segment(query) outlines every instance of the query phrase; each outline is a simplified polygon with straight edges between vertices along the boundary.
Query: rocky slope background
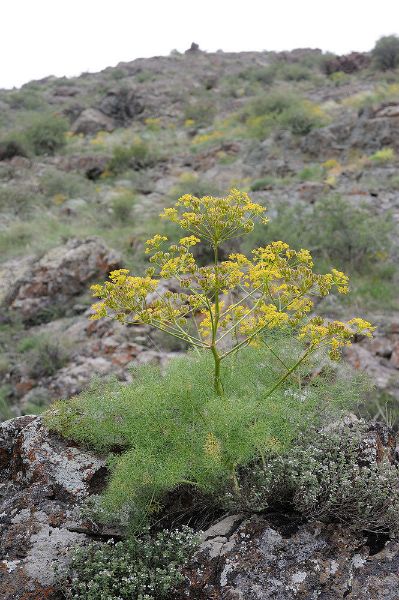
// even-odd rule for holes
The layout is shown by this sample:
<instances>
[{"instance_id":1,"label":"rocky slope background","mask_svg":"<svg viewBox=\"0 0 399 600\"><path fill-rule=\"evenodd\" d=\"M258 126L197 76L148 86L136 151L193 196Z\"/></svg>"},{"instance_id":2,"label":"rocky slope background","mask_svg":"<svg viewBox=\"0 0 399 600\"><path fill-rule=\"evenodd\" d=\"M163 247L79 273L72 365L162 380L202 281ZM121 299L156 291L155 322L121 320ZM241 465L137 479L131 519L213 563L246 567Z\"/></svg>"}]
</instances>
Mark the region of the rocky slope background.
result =
<instances>
[{"instance_id":1,"label":"rocky slope background","mask_svg":"<svg viewBox=\"0 0 399 600\"><path fill-rule=\"evenodd\" d=\"M245 247L278 239L311 249L320 268L333 265L351 274L352 292L348 298L322 301L317 308L324 316L349 317L360 314L378 326L373 340L357 339L346 355L353 366L369 373L378 388L361 408L362 414L396 429L399 416L399 272L398 261L399 193L399 75L396 69L376 68L371 55L356 53L338 58L309 48L285 53L203 53L194 45L187 53L134 61L72 79L49 78L29 83L18 90L0 90L0 381L0 413L3 423L0 443L2 544L1 597L32 599L60 597L54 583L53 562L62 564L70 547L94 539L105 540L120 533L110 530L99 530L79 512L84 499L103 490L107 473L103 459L49 433L38 417L24 415L40 414L54 399L69 398L87 387L93 378L115 376L122 382L130 382L132 365L153 362L163 364L185 348L144 327L123 328L116 323L90 322L89 284L102 279L113 267L125 266L140 274L145 267L144 241L160 230L157 215L184 193L221 194L234 187L249 191L256 201L267 206L271 220ZM290 527L276 517L234 515L206 534L196 564L186 568L186 586L178 592L178 598L393 598L397 592L398 546L386 537L354 535L348 528L315 521ZM397 460L394 432L374 429L366 438L375 462L380 460L381 448L387 448L392 464Z\"/></svg>"},{"instance_id":2,"label":"rocky slope background","mask_svg":"<svg viewBox=\"0 0 399 600\"><path fill-rule=\"evenodd\" d=\"M94 375L116 374L122 381L129 378L128 367L132 362L163 361L169 352L182 350L140 327L126 331L114 325L88 323L88 286L119 264L140 273L144 267L143 242L158 229L157 214L183 193L223 193L233 186L250 191L255 200L268 206L272 224L259 233L255 243L280 238L311 249L321 260L351 273L352 293L346 304L325 305L326 314L362 313L378 324L376 339L357 345L348 356L354 365L367 368L383 391L398 397L399 343L397 237L399 214L397 155L399 148L399 86L397 72L372 69L370 55L357 53L342 57L325 56L318 50L298 50L288 53L204 53L195 47L187 53L134 61L72 79L49 78L29 83L18 90L0 91L0 223L1 381L0 394L2 418L40 411L54 398L68 397L85 387Z\"/></svg>"}]
</instances>

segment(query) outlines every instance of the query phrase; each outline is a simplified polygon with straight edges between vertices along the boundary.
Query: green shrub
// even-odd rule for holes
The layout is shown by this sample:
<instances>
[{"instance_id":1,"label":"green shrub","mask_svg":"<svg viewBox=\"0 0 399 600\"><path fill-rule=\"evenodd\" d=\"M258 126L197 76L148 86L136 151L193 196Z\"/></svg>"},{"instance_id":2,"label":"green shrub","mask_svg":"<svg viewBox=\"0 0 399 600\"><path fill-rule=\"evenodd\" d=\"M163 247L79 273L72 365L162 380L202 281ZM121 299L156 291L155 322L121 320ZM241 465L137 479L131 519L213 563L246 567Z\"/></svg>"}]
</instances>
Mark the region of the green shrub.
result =
<instances>
[{"instance_id":1,"label":"green shrub","mask_svg":"<svg viewBox=\"0 0 399 600\"><path fill-rule=\"evenodd\" d=\"M303 168L303 170L299 172L298 176L301 181L318 181L322 180L324 172L320 165L310 165Z\"/></svg>"},{"instance_id":2,"label":"green shrub","mask_svg":"<svg viewBox=\"0 0 399 600\"><path fill-rule=\"evenodd\" d=\"M329 196L320 200L311 206L298 203L293 206L287 203L279 203L276 207L276 216L258 233L251 235L243 246L244 250L267 240L284 238L294 248L308 247L319 263L323 261L326 266L337 263L354 272L367 272L371 266L391 260L393 249L391 238L395 226L391 214L378 215L368 206L353 206L350 202L339 196Z\"/></svg>"},{"instance_id":3,"label":"green shrub","mask_svg":"<svg viewBox=\"0 0 399 600\"><path fill-rule=\"evenodd\" d=\"M8 185L0 188L0 210L5 211L10 214L21 216L25 216L33 211L32 210L38 207L43 200L37 193L33 193L31 188L24 188L23 184L18 185Z\"/></svg>"},{"instance_id":4,"label":"green shrub","mask_svg":"<svg viewBox=\"0 0 399 600\"><path fill-rule=\"evenodd\" d=\"M29 336L21 340L18 345L18 351L22 353L27 353L24 357L24 361L29 375L37 379L43 377L50 376L64 366L68 358L68 354L65 347L62 347L58 341L53 341L50 337L43 334L37 334L39 335Z\"/></svg>"},{"instance_id":5,"label":"green shrub","mask_svg":"<svg viewBox=\"0 0 399 600\"><path fill-rule=\"evenodd\" d=\"M253 181L250 187L251 191L258 191L268 189L275 183L276 178L270 175L269 175Z\"/></svg>"},{"instance_id":6,"label":"green shrub","mask_svg":"<svg viewBox=\"0 0 399 600\"><path fill-rule=\"evenodd\" d=\"M117 146L113 148L112 156L106 168L113 174L120 174L130 169L138 170L149 166L153 164L155 158L154 154L150 149L148 143L143 140L138 138L130 146Z\"/></svg>"},{"instance_id":7,"label":"green shrub","mask_svg":"<svg viewBox=\"0 0 399 600\"><path fill-rule=\"evenodd\" d=\"M393 161L396 157L394 149L387 147L375 152L374 154L370 156L370 159L375 162L381 164L389 163Z\"/></svg>"},{"instance_id":8,"label":"green shrub","mask_svg":"<svg viewBox=\"0 0 399 600\"><path fill-rule=\"evenodd\" d=\"M15 91L8 92L5 98L6 101L12 109L23 109L31 111L34 111L42 109L46 107L46 103L43 98L41 94L36 90L31 89L27 88L22 88L22 89Z\"/></svg>"},{"instance_id":9,"label":"green shrub","mask_svg":"<svg viewBox=\"0 0 399 600\"><path fill-rule=\"evenodd\" d=\"M195 125L201 127L209 125L213 123L214 118L216 114L216 109L214 101L206 99L194 99L185 105L184 110L184 121L193 121Z\"/></svg>"},{"instance_id":10,"label":"green shrub","mask_svg":"<svg viewBox=\"0 0 399 600\"><path fill-rule=\"evenodd\" d=\"M306 135L316 128L321 127L326 124L325 116L319 107L309 102L302 102L296 106L292 106L281 114L280 125L287 128L295 135Z\"/></svg>"},{"instance_id":11,"label":"green shrub","mask_svg":"<svg viewBox=\"0 0 399 600\"><path fill-rule=\"evenodd\" d=\"M128 191L120 195L119 195L113 199L111 205L112 209L112 213L115 220L121 223L124 223L130 219L132 212L133 207L135 204L136 199L134 194Z\"/></svg>"},{"instance_id":12,"label":"green shrub","mask_svg":"<svg viewBox=\"0 0 399 600\"><path fill-rule=\"evenodd\" d=\"M181 175L177 183L172 187L168 193L168 197L173 201L180 197L186 192L195 196L200 197L207 195L216 195L221 193L221 189L219 185L212 181L207 181L200 177L195 173L186 172Z\"/></svg>"},{"instance_id":13,"label":"green shrub","mask_svg":"<svg viewBox=\"0 0 399 600\"><path fill-rule=\"evenodd\" d=\"M9 160L16 156L21 156L25 157L27 154L27 150L23 142L16 137L6 138L0 141L0 161Z\"/></svg>"},{"instance_id":14,"label":"green shrub","mask_svg":"<svg viewBox=\"0 0 399 600\"><path fill-rule=\"evenodd\" d=\"M311 69L304 65L296 63L277 63L275 66L275 71L276 77L288 81L303 81L310 80L313 76Z\"/></svg>"},{"instance_id":15,"label":"green shrub","mask_svg":"<svg viewBox=\"0 0 399 600\"><path fill-rule=\"evenodd\" d=\"M52 198L58 194L61 194L68 198L75 198L81 196L87 196L90 191L90 185L85 177L76 173L68 173L54 169L47 169L40 178L40 188L45 195Z\"/></svg>"},{"instance_id":16,"label":"green shrub","mask_svg":"<svg viewBox=\"0 0 399 600\"><path fill-rule=\"evenodd\" d=\"M136 369L133 383L122 386L118 382L95 386L73 399L56 403L45 417L48 426L69 438L102 451L117 447L125 451L111 459L112 475L103 500L103 507L112 513L123 510L137 526L159 509L166 494L180 485L188 483L206 492L214 492L228 480L234 482L237 465L249 463L254 456L271 448L277 452L283 452L289 448L299 431L314 423L321 423L344 408L358 402L363 393L362 385L354 381L350 372L342 370L337 378L326 362L322 376L301 391L298 385L320 362L320 356L299 371L297 376L288 380L272 394L268 395L276 379L284 372L286 364L293 364L303 349L298 341L277 338L265 348L243 350L239 360L231 357L225 366L224 378L225 396L222 402L209 384L213 360L205 354L193 355L172 360L162 375L157 367L146 366Z\"/></svg>"},{"instance_id":17,"label":"green shrub","mask_svg":"<svg viewBox=\"0 0 399 600\"><path fill-rule=\"evenodd\" d=\"M377 67L382 70L395 69L399 64L399 37L396 35L382 36L376 43L372 51L374 62Z\"/></svg>"},{"instance_id":18,"label":"green shrub","mask_svg":"<svg viewBox=\"0 0 399 600\"><path fill-rule=\"evenodd\" d=\"M327 120L326 116L317 104L315 104L291 94L278 92L262 96L250 102L244 111L244 115L246 118L246 124L251 135L258 138L262 138L266 137L275 129L287 129L296 135L305 135L315 128L320 127L326 124Z\"/></svg>"},{"instance_id":19,"label":"green shrub","mask_svg":"<svg viewBox=\"0 0 399 600\"><path fill-rule=\"evenodd\" d=\"M69 570L60 583L60 588L69 600L169 600L174 589L184 579L180 571L190 559L198 546L198 537L186 526L180 530L170 531L165 530L151 538L148 534L142 537L116 542L112 540L105 544L94 544L74 551Z\"/></svg>"},{"instance_id":20,"label":"green shrub","mask_svg":"<svg viewBox=\"0 0 399 600\"><path fill-rule=\"evenodd\" d=\"M35 155L52 154L61 149L65 145L66 141L65 135L68 130L68 124L66 120L56 115L37 115L31 122L29 126L24 131L24 136L30 149Z\"/></svg>"}]
</instances>

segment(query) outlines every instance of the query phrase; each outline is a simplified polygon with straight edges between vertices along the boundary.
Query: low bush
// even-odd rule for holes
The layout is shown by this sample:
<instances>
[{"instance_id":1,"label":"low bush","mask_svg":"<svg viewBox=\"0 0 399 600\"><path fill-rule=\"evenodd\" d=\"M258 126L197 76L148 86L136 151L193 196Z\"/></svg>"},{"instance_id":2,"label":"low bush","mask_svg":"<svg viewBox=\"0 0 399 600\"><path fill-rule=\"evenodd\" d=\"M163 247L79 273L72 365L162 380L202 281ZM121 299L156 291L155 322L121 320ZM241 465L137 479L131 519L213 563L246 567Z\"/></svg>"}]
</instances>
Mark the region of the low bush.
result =
<instances>
[{"instance_id":1,"label":"low bush","mask_svg":"<svg viewBox=\"0 0 399 600\"><path fill-rule=\"evenodd\" d=\"M206 99L194 99L185 105L183 122L190 121L197 127L204 127L212 124L216 113L216 109L214 101Z\"/></svg>"},{"instance_id":2,"label":"low bush","mask_svg":"<svg viewBox=\"0 0 399 600\"><path fill-rule=\"evenodd\" d=\"M275 74L276 78L281 79L288 81L306 81L312 78L313 74L311 69L305 65L300 64L296 63L277 63L274 65L275 69Z\"/></svg>"},{"instance_id":3,"label":"low bush","mask_svg":"<svg viewBox=\"0 0 399 600\"><path fill-rule=\"evenodd\" d=\"M54 169L47 169L40 178L40 187L42 192L48 197L52 198L58 194L62 194L68 198L75 198L81 196L87 196L90 192L90 185L85 177L77 173L68 173Z\"/></svg>"},{"instance_id":4,"label":"low bush","mask_svg":"<svg viewBox=\"0 0 399 600\"><path fill-rule=\"evenodd\" d=\"M180 570L188 562L198 545L198 538L188 527L178 530L161 532L152 537L148 534L139 538L132 538L128 540L115 542L111 540L106 544L94 544L75 550L67 573L63 576L59 586L68 600L158 600L171 598L171 593L183 579Z\"/></svg>"},{"instance_id":5,"label":"low bush","mask_svg":"<svg viewBox=\"0 0 399 600\"><path fill-rule=\"evenodd\" d=\"M382 36L376 43L372 51L372 54L376 67L383 70L395 69L399 64L399 37L396 35Z\"/></svg>"},{"instance_id":6,"label":"low bush","mask_svg":"<svg viewBox=\"0 0 399 600\"><path fill-rule=\"evenodd\" d=\"M38 155L53 154L61 149L65 145L66 141L65 135L68 130L68 124L66 120L56 115L49 114L45 115L38 115L30 121L30 125L24 130L23 134L29 147L34 154Z\"/></svg>"},{"instance_id":7,"label":"low bush","mask_svg":"<svg viewBox=\"0 0 399 600\"><path fill-rule=\"evenodd\" d=\"M297 204L293 206L287 203L280 203L276 208L276 215L267 226L249 237L243 245L244 250L265 240L285 238L291 246L298 249L304 246L310 248L314 257L327 266L337 262L353 272L365 273L372 267L392 259L393 254L392 236L395 225L391 214L378 215L369 206L355 206L340 196L329 196L316 202L313 206Z\"/></svg>"},{"instance_id":8,"label":"low bush","mask_svg":"<svg viewBox=\"0 0 399 600\"><path fill-rule=\"evenodd\" d=\"M115 220L120 223L124 223L130 219L132 214L132 210L136 202L136 198L134 194L127 191L122 194L115 197L111 202L112 214Z\"/></svg>"},{"instance_id":9,"label":"low bush","mask_svg":"<svg viewBox=\"0 0 399 600\"><path fill-rule=\"evenodd\" d=\"M224 501L230 509L263 511L277 502L290 504L297 514L307 518L343 522L357 531L390 531L391 535L399 532L399 511L398 466L385 457L375 459L365 446L364 441L367 437L367 427L360 422L350 426L341 424L303 436L287 455L265 457L257 463L243 469L238 478L239 494L232 490L224 495Z\"/></svg>"},{"instance_id":10,"label":"low bush","mask_svg":"<svg viewBox=\"0 0 399 600\"><path fill-rule=\"evenodd\" d=\"M154 153L146 142L140 138L137 138L133 143L128 146L114 146L112 153L112 157L108 163L107 168L112 174L117 175L123 173L129 169L138 170L149 167L155 162L156 158Z\"/></svg>"},{"instance_id":11,"label":"low bush","mask_svg":"<svg viewBox=\"0 0 399 600\"><path fill-rule=\"evenodd\" d=\"M287 129L295 135L305 135L315 128L320 127L326 124L327 118L320 107L315 104L291 94L284 93L275 93L260 97L250 102L244 111L244 116L246 119L246 124L251 135L261 139L268 136L274 129Z\"/></svg>"},{"instance_id":12,"label":"low bush","mask_svg":"<svg viewBox=\"0 0 399 600\"><path fill-rule=\"evenodd\" d=\"M9 160L17 156L21 156L25 157L27 155L27 151L22 142L17 139L12 139L8 139L0 140L0 161Z\"/></svg>"},{"instance_id":13,"label":"low bush","mask_svg":"<svg viewBox=\"0 0 399 600\"><path fill-rule=\"evenodd\" d=\"M381 164L389 163L393 161L396 157L394 149L387 147L375 152L374 154L370 156L370 158L373 162Z\"/></svg>"},{"instance_id":14,"label":"low bush","mask_svg":"<svg viewBox=\"0 0 399 600\"><path fill-rule=\"evenodd\" d=\"M59 344L59 342L51 340L49 336L42 334L36 335L23 338L18 345L18 351L25 355L24 358L25 366L30 377L37 379L53 375L57 371L64 366L67 360L68 356L66 349Z\"/></svg>"}]
</instances>

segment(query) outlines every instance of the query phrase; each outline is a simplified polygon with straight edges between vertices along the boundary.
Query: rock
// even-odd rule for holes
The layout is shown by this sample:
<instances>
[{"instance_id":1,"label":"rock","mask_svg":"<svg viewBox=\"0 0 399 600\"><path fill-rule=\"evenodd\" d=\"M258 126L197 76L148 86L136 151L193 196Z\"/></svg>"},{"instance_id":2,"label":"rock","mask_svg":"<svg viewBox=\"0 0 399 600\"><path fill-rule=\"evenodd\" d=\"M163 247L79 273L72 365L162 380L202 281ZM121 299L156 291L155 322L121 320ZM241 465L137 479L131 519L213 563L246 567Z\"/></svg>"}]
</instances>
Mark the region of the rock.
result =
<instances>
[{"instance_id":1,"label":"rock","mask_svg":"<svg viewBox=\"0 0 399 600\"><path fill-rule=\"evenodd\" d=\"M340 71L349 74L356 72L364 68L368 67L371 61L370 55L368 53L352 52L345 55L337 56L324 62L323 69L327 75Z\"/></svg>"},{"instance_id":2,"label":"rock","mask_svg":"<svg viewBox=\"0 0 399 600\"><path fill-rule=\"evenodd\" d=\"M262 517L252 517L242 523L234 533L227 538L221 552L215 553L215 546L202 548L190 569L185 570L186 582L175 599L216 600L310 600L318 598L329 600L340 600L344 598L351 600L396 600L399 563L399 542L391 541L384 546L385 540L379 546L361 535L356 537L339 524L325 524L316 521L297 527Z\"/></svg>"},{"instance_id":3,"label":"rock","mask_svg":"<svg viewBox=\"0 0 399 600\"><path fill-rule=\"evenodd\" d=\"M80 133L85 135L92 134L102 131L112 132L115 128L115 123L111 118L99 110L92 108L88 108L83 111L72 125L71 131L76 134Z\"/></svg>"},{"instance_id":4,"label":"rock","mask_svg":"<svg viewBox=\"0 0 399 600\"><path fill-rule=\"evenodd\" d=\"M78 88L69 86L59 86L54 89L53 96L58 97L66 98L73 97L79 94L80 90Z\"/></svg>"},{"instance_id":5,"label":"rock","mask_svg":"<svg viewBox=\"0 0 399 600\"><path fill-rule=\"evenodd\" d=\"M73 298L87 289L89 282L95 278L104 276L118 265L120 258L116 252L107 248L103 241L96 237L81 239L71 239L63 246L59 246L49 251L41 258L33 262L28 262L28 266L11 281L9 275L7 282L9 290L4 299L4 303L13 311L17 311L25 322L33 322L39 320L45 320L45 312L64 309Z\"/></svg>"},{"instance_id":6,"label":"rock","mask_svg":"<svg viewBox=\"0 0 399 600\"><path fill-rule=\"evenodd\" d=\"M142 113L144 109L143 104L136 91L132 89L122 89L120 90L108 92L99 103L98 108L102 113L113 120L113 122L120 126L125 125L134 118Z\"/></svg>"},{"instance_id":7,"label":"rock","mask_svg":"<svg viewBox=\"0 0 399 600\"><path fill-rule=\"evenodd\" d=\"M89 526L82 521L79 510L83 502L90 494L97 493L105 486L107 473L104 461L99 457L79 449L49 433L44 426L40 417L25 416L0 424L0 597L6 600L36 600L60 598L55 587L54 564L61 568L66 562L70 548L89 542L92 532Z\"/></svg>"},{"instance_id":8,"label":"rock","mask_svg":"<svg viewBox=\"0 0 399 600\"><path fill-rule=\"evenodd\" d=\"M61 213L68 216L75 216L83 209L88 205L85 199L79 198L73 198L64 202L61 207L60 210Z\"/></svg>"},{"instance_id":9,"label":"rock","mask_svg":"<svg viewBox=\"0 0 399 600\"><path fill-rule=\"evenodd\" d=\"M185 54L191 54L200 52L200 48L198 43L192 42L191 46L185 52Z\"/></svg>"}]
</instances>

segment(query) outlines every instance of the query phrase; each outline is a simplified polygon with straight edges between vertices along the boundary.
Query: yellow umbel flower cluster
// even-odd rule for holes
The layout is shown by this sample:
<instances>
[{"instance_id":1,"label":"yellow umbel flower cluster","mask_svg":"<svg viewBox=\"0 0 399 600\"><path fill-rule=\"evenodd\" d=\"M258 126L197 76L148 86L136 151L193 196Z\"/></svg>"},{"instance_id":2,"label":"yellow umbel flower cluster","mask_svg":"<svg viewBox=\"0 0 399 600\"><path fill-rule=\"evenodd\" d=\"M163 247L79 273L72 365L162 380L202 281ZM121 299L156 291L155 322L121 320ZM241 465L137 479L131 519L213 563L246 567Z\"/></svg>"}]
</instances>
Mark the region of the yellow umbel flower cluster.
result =
<instances>
[{"instance_id":1,"label":"yellow umbel flower cluster","mask_svg":"<svg viewBox=\"0 0 399 600\"><path fill-rule=\"evenodd\" d=\"M319 317L308 318L314 306L314 298L326 296L334 288L341 294L348 293L348 276L335 269L325 275L313 272L313 259L308 249L296 251L280 240L253 250L251 258L239 253L231 254L227 260L218 262L218 249L223 242L251 231L257 219L263 219L265 208L251 201L247 194L234 189L226 198L182 196L173 208L165 209L161 216L174 222L190 234L164 249L167 236L156 235L146 243L146 253L150 255L151 266L144 277L134 277L124 268L111 273L108 281L101 285L92 286L93 295L103 300L93 305L93 320L107 316L128 324L145 323L171 334L195 347L208 349L212 352L215 363L215 390L221 396L223 392L220 375L220 363L225 358L242 347L255 342L258 336L273 329L290 327L308 345L303 359L319 347L327 347L331 358L338 359L342 348L350 343L355 333L371 336L373 329L369 323L361 319L353 319L347 323L337 321L329 322ZM213 265L200 267L190 249L204 241L211 245L214 253ZM175 278L182 291L160 293L158 289L159 278ZM226 304L222 298L228 293L237 300ZM287 374L293 370L287 367Z\"/></svg>"}]
</instances>

